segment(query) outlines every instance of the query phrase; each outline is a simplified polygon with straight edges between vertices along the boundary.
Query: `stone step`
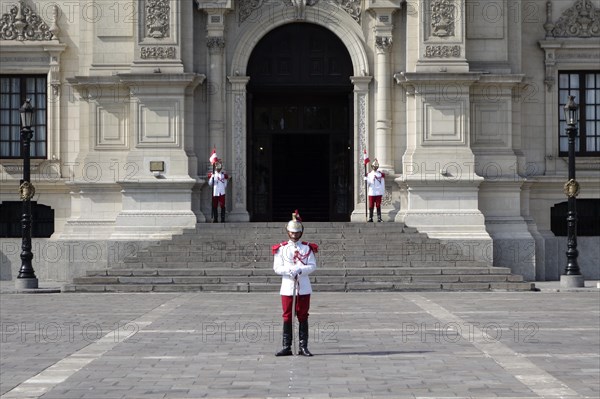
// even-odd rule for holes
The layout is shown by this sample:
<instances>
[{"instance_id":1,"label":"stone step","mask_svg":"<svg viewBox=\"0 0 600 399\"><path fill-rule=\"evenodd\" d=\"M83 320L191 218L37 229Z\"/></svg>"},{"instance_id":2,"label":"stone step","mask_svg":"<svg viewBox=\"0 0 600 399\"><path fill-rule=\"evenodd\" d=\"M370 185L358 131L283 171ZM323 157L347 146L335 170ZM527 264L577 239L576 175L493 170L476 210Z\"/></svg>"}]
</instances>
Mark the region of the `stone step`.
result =
<instances>
[{"instance_id":1,"label":"stone step","mask_svg":"<svg viewBox=\"0 0 600 399\"><path fill-rule=\"evenodd\" d=\"M449 283L445 282L441 283L428 282L418 283L392 282L349 282L345 283L331 283L323 284L315 283L312 289L317 292L335 291L339 292L366 291L531 291L535 289L534 283L518 282L491 282ZM70 284L63 287L63 292L182 292L186 291L207 292L278 292L280 284L250 283L241 283L227 282L229 283L182 284Z\"/></svg>"},{"instance_id":2,"label":"stone step","mask_svg":"<svg viewBox=\"0 0 600 399\"><path fill-rule=\"evenodd\" d=\"M319 244L320 250L317 256L318 268L310 277L315 290L323 291L474 290L524 290L531 289L519 275L512 275L508 267L491 267L487 262L470 260L468 254L462 254L456 245L446 244L397 223L305 223L305 239ZM277 292L282 278L273 273L271 246L285 239L284 223L227 223L223 224L200 224L194 229L189 229L169 240L156 242L114 264L110 264L108 269L87 271L85 276L77 278L66 288L70 291L107 292L166 292L170 291L243 292Z\"/></svg>"},{"instance_id":3,"label":"stone step","mask_svg":"<svg viewBox=\"0 0 600 399\"><path fill-rule=\"evenodd\" d=\"M310 275L315 276L389 276L393 275L402 276L411 275L415 276L424 275L457 275L483 279L493 276L512 276L516 278L522 277L510 274L510 269L501 267L444 268L424 267L408 267L406 268L320 268ZM91 270L86 272L86 277L152 277L156 276L165 277L224 276L271 276L275 275L271 267L267 268L225 268L221 264L221 268L189 269L167 269L163 268L149 269L115 269Z\"/></svg>"},{"instance_id":4,"label":"stone step","mask_svg":"<svg viewBox=\"0 0 600 399\"><path fill-rule=\"evenodd\" d=\"M94 274L90 271L86 277L78 277L73 280L73 285L164 285L190 285L246 283L280 284L281 278L270 270L252 269L220 269L198 270L194 274L182 269L170 271L166 269L147 271L143 274L133 268L129 270L111 270L99 271ZM317 271L310 276L311 282L315 284L345 284L361 282L367 283L388 284L403 283L407 284L418 283L471 283L522 282L522 277L509 274L504 271L500 273L492 273L491 267L486 275L484 270L474 270L475 274L453 273L444 268L436 269L429 268L418 270L414 269L410 270L385 268L383 269L350 269L336 270L324 269Z\"/></svg>"}]
</instances>

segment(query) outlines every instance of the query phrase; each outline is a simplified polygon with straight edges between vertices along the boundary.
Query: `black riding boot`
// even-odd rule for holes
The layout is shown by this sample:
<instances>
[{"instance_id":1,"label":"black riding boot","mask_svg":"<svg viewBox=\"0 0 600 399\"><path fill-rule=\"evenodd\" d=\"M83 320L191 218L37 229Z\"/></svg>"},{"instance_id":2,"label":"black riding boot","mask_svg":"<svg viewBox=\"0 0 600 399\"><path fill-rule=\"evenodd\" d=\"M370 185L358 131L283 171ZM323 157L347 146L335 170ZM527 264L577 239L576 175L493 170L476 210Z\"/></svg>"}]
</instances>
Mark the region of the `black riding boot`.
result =
<instances>
[{"instance_id":1,"label":"black riding boot","mask_svg":"<svg viewBox=\"0 0 600 399\"><path fill-rule=\"evenodd\" d=\"M381 208L377 208L377 212L378 222L382 222L381 213Z\"/></svg>"},{"instance_id":2,"label":"black riding boot","mask_svg":"<svg viewBox=\"0 0 600 399\"><path fill-rule=\"evenodd\" d=\"M222 207L221 210L221 223L225 223L225 214L226 210L225 207Z\"/></svg>"},{"instance_id":3,"label":"black riding boot","mask_svg":"<svg viewBox=\"0 0 600 399\"><path fill-rule=\"evenodd\" d=\"M217 207L213 207L212 210L212 223L218 223L218 212Z\"/></svg>"},{"instance_id":4,"label":"black riding boot","mask_svg":"<svg viewBox=\"0 0 600 399\"><path fill-rule=\"evenodd\" d=\"M280 351L276 353L276 356L290 356L293 354L291 349L292 339L292 323L285 323L284 321L283 328L283 334L282 343L283 347Z\"/></svg>"},{"instance_id":5,"label":"black riding boot","mask_svg":"<svg viewBox=\"0 0 600 399\"><path fill-rule=\"evenodd\" d=\"M307 349L309 332L308 321L304 321L299 323L299 350L298 355L307 356L313 356L311 352Z\"/></svg>"},{"instance_id":6,"label":"black riding boot","mask_svg":"<svg viewBox=\"0 0 600 399\"><path fill-rule=\"evenodd\" d=\"M368 222L373 222L373 214L374 208L369 208L369 217Z\"/></svg>"}]
</instances>

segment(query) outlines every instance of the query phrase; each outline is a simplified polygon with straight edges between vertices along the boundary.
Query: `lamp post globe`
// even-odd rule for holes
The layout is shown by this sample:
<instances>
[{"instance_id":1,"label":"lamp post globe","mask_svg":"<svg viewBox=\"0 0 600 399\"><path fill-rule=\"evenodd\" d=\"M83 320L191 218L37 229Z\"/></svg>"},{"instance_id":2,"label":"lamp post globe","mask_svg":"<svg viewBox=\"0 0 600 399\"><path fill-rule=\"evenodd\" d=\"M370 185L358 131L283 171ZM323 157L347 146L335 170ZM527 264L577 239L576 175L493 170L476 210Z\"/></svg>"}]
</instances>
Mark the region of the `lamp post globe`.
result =
<instances>
[{"instance_id":1,"label":"lamp post globe","mask_svg":"<svg viewBox=\"0 0 600 399\"><path fill-rule=\"evenodd\" d=\"M579 193L579 184L576 179L575 158L575 142L578 132L577 124L578 122L578 105L575 101L575 96L569 96L563 110L567 126L566 131L568 138L568 180L564 187L564 191L568 198L567 229L567 250L566 252L567 262L564 273L561 277L560 281L561 287L584 287L584 279L580 271L577 259L579 253L577 247L577 221L576 198Z\"/></svg>"},{"instance_id":2,"label":"lamp post globe","mask_svg":"<svg viewBox=\"0 0 600 399\"><path fill-rule=\"evenodd\" d=\"M21 129L20 133L23 162L23 178L20 185L20 197L23 203L22 212L22 250L20 255L21 259L21 266L15 285L17 289L33 289L38 288L38 280L35 274L32 264L33 255L31 251L32 247L31 230L31 199L35 193L35 189L30 180L30 148L33 135L32 127L34 123L35 110L31 103L30 99L26 99L20 109Z\"/></svg>"}]
</instances>

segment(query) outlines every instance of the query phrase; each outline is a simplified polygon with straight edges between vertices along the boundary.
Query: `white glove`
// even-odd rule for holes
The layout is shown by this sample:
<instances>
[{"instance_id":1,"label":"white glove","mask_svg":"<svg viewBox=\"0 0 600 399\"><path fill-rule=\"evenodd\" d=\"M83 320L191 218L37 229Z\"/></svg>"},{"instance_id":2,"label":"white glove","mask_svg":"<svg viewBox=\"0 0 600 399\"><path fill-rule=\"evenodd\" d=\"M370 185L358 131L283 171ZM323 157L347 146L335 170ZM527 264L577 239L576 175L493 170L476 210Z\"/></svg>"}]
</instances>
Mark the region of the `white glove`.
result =
<instances>
[{"instance_id":1,"label":"white glove","mask_svg":"<svg viewBox=\"0 0 600 399\"><path fill-rule=\"evenodd\" d=\"M291 278L295 278L300 274L302 273L301 269L298 267L294 268L293 266L288 272L288 273Z\"/></svg>"}]
</instances>

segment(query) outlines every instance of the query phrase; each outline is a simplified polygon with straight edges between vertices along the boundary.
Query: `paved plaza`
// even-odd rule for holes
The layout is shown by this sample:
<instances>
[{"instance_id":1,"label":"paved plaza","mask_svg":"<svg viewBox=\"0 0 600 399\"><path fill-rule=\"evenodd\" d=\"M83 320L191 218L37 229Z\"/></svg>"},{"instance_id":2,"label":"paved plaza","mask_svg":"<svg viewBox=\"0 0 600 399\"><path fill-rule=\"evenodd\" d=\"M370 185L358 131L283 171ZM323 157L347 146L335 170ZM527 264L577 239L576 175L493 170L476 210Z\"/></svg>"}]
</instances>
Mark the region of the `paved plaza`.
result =
<instances>
[{"instance_id":1,"label":"paved plaza","mask_svg":"<svg viewBox=\"0 0 600 399\"><path fill-rule=\"evenodd\" d=\"M600 289L566 290L544 289L540 292L478 292L314 293L311 306L309 347L315 357L274 357L281 344L281 324L279 298L276 293L229 294L212 293L42 294L33 295L4 292L1 296L1 367L0 390L3 399L23 398L68 399L247 397L365 398L378 397L401 398L599 398L600 392Z\"/></svg>"}]
</instances>

